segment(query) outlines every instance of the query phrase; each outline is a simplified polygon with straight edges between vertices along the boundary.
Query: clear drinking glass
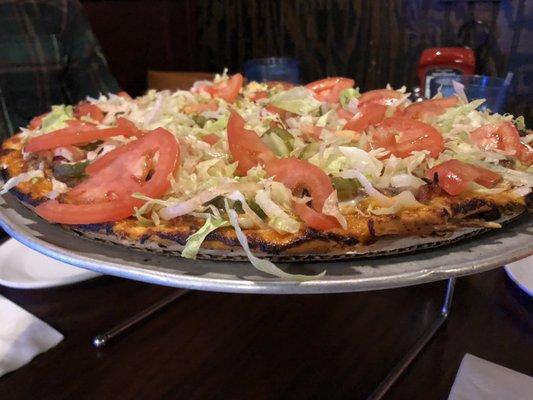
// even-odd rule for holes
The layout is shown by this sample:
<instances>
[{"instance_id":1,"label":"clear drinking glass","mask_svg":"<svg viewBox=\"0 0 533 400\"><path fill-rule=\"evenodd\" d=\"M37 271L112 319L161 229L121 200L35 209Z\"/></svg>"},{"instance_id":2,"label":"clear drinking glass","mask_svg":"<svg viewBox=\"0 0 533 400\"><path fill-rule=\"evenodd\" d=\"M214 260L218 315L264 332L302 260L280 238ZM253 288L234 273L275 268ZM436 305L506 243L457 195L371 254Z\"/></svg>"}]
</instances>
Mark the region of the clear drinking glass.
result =
<instances>
[{"instance_id":1,"label":"clear drinking glass","mask_svg":"<svg viewBox=\"0 0 533 400\"><path fill-rule=\"evenodd\" d=\"M270 57L268 58L253 59L245 62L244 67L245 76L250 81L264 82L267 81L275 81L288 82L298 84L300 79L299 74L299 64L297 60L293 58L283 57Z\"/></svg>"},{"instance_id":2,"label":"clear drinking glass","mask_svg":"<svg viewBox=\"0 0 533 400\"><path fill-rule=\"evenodd\" d=\"M505 107L510 84L502 78L479 75L463 75L452 78L448 76L444 77L437 77L432 80L430 84L430 91L432 96L436 94L440 88L444 97L450 96L454 94L453 81L456 81L464 85L464 91L469 101L477 99L485 99L486 101L478 108L482 110L488 109L493 112L501 113L505 112Z\"/></svg>"}]
</instances>

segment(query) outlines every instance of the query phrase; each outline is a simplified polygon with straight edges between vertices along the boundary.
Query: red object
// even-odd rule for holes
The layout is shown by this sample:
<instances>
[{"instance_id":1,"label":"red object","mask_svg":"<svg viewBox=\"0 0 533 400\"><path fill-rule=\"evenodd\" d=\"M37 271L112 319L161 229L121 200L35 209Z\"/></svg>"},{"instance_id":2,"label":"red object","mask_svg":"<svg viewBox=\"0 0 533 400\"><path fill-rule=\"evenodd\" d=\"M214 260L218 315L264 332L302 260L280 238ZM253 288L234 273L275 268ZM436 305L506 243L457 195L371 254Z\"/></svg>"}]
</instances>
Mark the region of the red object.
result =
<instances>
[{"instance_id":1,"label":"red object","mask_svg":"<svg viewBox=\"0 0 533 400\"><path fill-rule=\"evenodd\" d=\"M316 98L321 101L325 101L331 103L336 103L339 101L340 93L345 89L351 88L355 85L355 81L351 79L342 77L331 77L312 82L307 84L306 87L314 92Z\"/></svg>"},{"instance_id":2,"label":"red object","mask_svg":"<svg viewBox=\"0 0 533 400\"><path fill-rule=\"evenodd\" d=\"M500 175L487 169L475 165L452 159L438 165L427 171L426 175L428 179L433 179L436 173L438 177L438 185L450 195L457 195L466 190L468 186L472 181L486 187L492 187L501 179Z\"/></svg>"},{"instance_id":3,"label":"red object","mask_svg":"<svg viewBox=\"0 0 533 400\"><path fill-rule=\"evenodd\" d=\"M201 140L207 143L212 146L219 142L220 138L220 137L215 134L208 134L201 137Z\"/></svg>"},{"instance_id":4,"label":"red object","mask_svg":"<svg viewBox=\"0 0 533 400\"><path fill-rule=\"evenodd\" d=\"M229 149L232 156L233 160L238 162L237 171L240 175L245 175L249 169L259 164L263 164L267 160L274 158L274 154L255 132L250 130L245 129L245 121L236 111L232 111L227 125L227 137Z\"/></svg>"},{"instance_id":5,"label":"red object","mask_svg":"<svg viewBox=\"0 0 533 400\"><path fill-rule=\"evenodd\" d=\"M529 165L533 163L533 149L527 145L521 142L518 130L511 122L505 122L503 123L489 124L479 127L470 134L470 140L478 147L484 150L491 151L498 150L503 152L508 155L517 157L524 164Z\"/></svg>"},{"instance_id":6,"label":"red object","mask_svg":"<svg viewBox=\"0 0 533 400\"><path fill-rule=\"evenodd\" d=\"M207 84L198 89L209 93L216 98L220 98L224 99L227 103L234 103L242 87L243 82L244 78L240 73L236 73L238 74L233 75L227 80L219 83Z\"/></svg>"},{"instance_id":7,"label":"red object","mask_svg":"<svg viewBox=\"0 0 533 400\"><path fill-rule=\"evenodd\" d=\"M138 130L132 122L120 116L117 120L117 127L101 129L98 129L93 125L89 123L82 123L77 120L67 121L68 126L64 128L39 136L30 139L24 149L25 152L34 152L52 149L58 147L70 145L75 145L85 143L89 143L96 140L108 138L114 136L122 135L127 137L134 136L140 136L142 132Z\"/></svg>"},{"instance_id":8,"label":"red object","mask_svg":"<svg viewBox=\"0 0 533 400\"><path fill-rule=\"evenodd\" d=\"M265 108L266 110L272 114L277 114L280 118L280 119L284 121L293 116L294 114L290 112L277 107L271 104L268 104Z\"/></svg>"},{"instance_id":9,"label":"red object","mask_svg":"<svg viewBox=\"0 0 533 400\"><path fill-rule=\"evenodd\" d=\"M291 157L290 158L276 159L269 161L266 165L267 174L277 181L282 183L294 192L302 189L306 189L312 199L312 207L301 203L294 203L294 209L296 213L309 227L319 230L325 230L340 227L339 222L333 217L323 214L322 210L325 202L334 190L331 181L326 173L316 166L304 160Z\"/></svg>"},{"instance_id":10,"label":"red object","mask_svg":"<svg viewBox=\"0 0 533 400\"><path fill-rule=\"evenodd\" d=\"M363 103L359 108L359 112L348 121L342 129L350 130L358 132L362 132L366 130L369 126L378 124L378 123L382 122L386 115L387 107L383 104L368 102L370 103Z\"/></svg>"},{"instance_id":11,"label":"red object","mask_svg":"<svg viewBox=\"0 0 533 400\"><path fill-rule=\"evenodd\" d=\"M417 73L420 83L420 87L424 89L426 75L429 70L437 68L442 69L448 68L458 70L463 74L469 75L474 73L475 67L475 56L472 49L460 47L443 47L441 48L431 48L423 50L419 63Z\"/></svg>"},{"instance_id":12,"label":"red object","mask_svg":"<svg viewBox=\"0 0 533 400\"><path fill-rule=\"evenodd\" d=\"M56 200L49 200L37 206L36 213L48 221L66 224L87 224L121 220L132 215L135 207L140 207L144 202L131 196L135 191L150 197L158 198L163 195L171 185L168 177L174 170L179 161L179 144L171 133L161 127L148 133L143 137L127 144L110 152L96 163L106 157L106 161L102 161L98 168L94 169L86 180L64 195L68 203L61 203ZM155 166L147 158L153 156L157 151L159 155ZM153 168L153 175L148 174Z\"/></svg>"},{"instance_id":13,"label":"red object","mask_svg":"<svg viewBox=\"0 0 533 400\"><path fill-rule=\"evenodd\" d=\"M402 97L402 94L394 90L386 89L378 89L372 90L363 93L359 99L359 104L368 103L380 104L387 106L392 105L394 102Z\"/></svg>"},{"instance_id":14,"label":"red object","mask_svg":"<svg viewBox=\"0 0 533 400\"><path fill-rule=\"evenodd\" d=\"M438 99L432 99L414 103L408 106L405 110L405 116L410 118L417 119L429 115L440 115L444 113L448 107L453 107L458 105L459 101L458 97L454 96Z\"/></svg>"},{"instance_id":15,"label":"red object","mask_svg":"<svg viewBox=\"0 0 533 400\"><path fill-rule=\"evenodd\" d=\"M428 150L431 157L436 158L444 149L444 141L441 135L435 128L428 124L405 117L390 117L383 120L374 133L372 140L372 145L376 148L384 148L388 150L397 157L404 158L410 156L413 151L419 151Z\"/></svg>"},{"instance_id":16,"label":"red object","mask_svg":"<svg viewBox=\"0 0 533 400\"><path fill-rule=\"evenodd\" d=\"M34 130L38 129L41 127L43 118L47 116L50 113L48 112L47 112L35 117L30 121L29 125L29 129Z\"/></svg>"},{"instance_id":17,"label":"red object","mask_svg":"<svg viewBox=\"0 0 533 400\"><path fill-rule=\"evenodd\" d=\"M89 116L93 120L98 122L102 122L104 118L104 115L101 109L97 106L93 104L86 102L80 102L76 108L74 113L76 118L81 119L82 116Z\"/></svg>"}]
</instances>

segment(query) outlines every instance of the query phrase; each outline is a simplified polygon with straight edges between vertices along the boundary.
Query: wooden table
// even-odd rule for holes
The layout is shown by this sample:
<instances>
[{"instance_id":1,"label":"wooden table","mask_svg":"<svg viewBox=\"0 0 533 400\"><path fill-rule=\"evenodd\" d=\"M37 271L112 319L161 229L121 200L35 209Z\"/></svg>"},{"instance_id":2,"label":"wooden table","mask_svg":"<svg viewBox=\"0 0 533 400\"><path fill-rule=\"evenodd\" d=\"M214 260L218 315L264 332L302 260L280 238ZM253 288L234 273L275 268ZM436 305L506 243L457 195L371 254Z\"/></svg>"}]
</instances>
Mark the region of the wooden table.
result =
<instances>
[{"instance_id":1,"label":"wooden table","mask_svg":"<svg viewBox=\"0 0 533 400\"><path fill-rule=\"evenodd\" d=\"M0 399L361 399L368 396L421 331L436 316L445 287L443 282L398 289L349 294L288 296L242 295L195 292L181 299L106 348L98 350L91 346L92 337L175 290L109 277L102 277L88 282L55 289L24 291L0 287L0 293L52 325L66 336L64 341L26 366L0 378ZM533 376L533 303L499 270L458 279L451 318L394 388L386 399L446 399L462 358L466 352Z\"/></svg>"}]
</instances>

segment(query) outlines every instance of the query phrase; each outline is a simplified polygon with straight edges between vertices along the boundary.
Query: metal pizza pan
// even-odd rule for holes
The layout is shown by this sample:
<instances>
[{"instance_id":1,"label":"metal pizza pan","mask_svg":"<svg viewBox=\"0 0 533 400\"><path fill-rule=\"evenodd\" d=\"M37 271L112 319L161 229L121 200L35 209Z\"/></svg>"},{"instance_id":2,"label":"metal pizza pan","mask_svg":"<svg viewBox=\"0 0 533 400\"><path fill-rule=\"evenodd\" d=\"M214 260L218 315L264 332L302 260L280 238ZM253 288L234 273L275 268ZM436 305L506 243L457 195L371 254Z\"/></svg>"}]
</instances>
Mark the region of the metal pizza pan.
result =
<instances>
[{"instance_id":1,"label":"metal pizza pan","mask_svg":"<svg viewBox=\"0 0 533 400\"><path fill-rule=\"evenodd\" d=\"M325 270L327 274L319 279L303 282L293 282L270 276L255 270L249 262L219 259L189 260L156 252L145 252L125 247L79 237L57 225L44 221L21 203L11 194L6 194L0 200L0 224L11 236L33 249L64 262L101 273L162 285L201 290L228 292L281 294L350 292L391 288L412 285L485 271L528 256L533 254L533 219L525 214L508 221L503 228L487 231L476 228L465 228L446 238L403 238L387 240L373 247L368 254L338 254L324 258L316 255L294 259L279 266L290 273L316 274Z\"/></svg>"}]
</instances>

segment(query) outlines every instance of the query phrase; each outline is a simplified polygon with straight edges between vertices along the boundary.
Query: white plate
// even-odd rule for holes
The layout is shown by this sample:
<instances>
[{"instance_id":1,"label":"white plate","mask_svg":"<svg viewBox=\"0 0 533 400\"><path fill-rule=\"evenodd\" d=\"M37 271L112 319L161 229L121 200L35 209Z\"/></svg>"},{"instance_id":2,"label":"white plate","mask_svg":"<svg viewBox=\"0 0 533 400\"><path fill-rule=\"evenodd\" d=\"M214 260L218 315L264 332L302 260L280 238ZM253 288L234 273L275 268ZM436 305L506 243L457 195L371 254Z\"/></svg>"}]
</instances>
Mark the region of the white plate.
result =
<instances>
[{"instance_id":1,"label":"white plate","mask_svg":"<svg viewBox=\"0 0 533 400\"><path fill-rule=\"evenodd\" d=\"M505 269L510 278L523 290L531 296L533 296L533 256L532 256L507 265L506 264Z\"/></svg>"},{"instance_id":2,"label":"white plate","mask_svg":"<svg viewBox=\"0 0 533 400\"><path fill-rule=\"evenodd\" d=\"M9 239L0 246L0 284L8 287L20 289L29 289L46 288L70 284L94 278L101 275L94 272L74 267L39 253L25 246L13 239Z\"/></svg>"}]
</instances>

